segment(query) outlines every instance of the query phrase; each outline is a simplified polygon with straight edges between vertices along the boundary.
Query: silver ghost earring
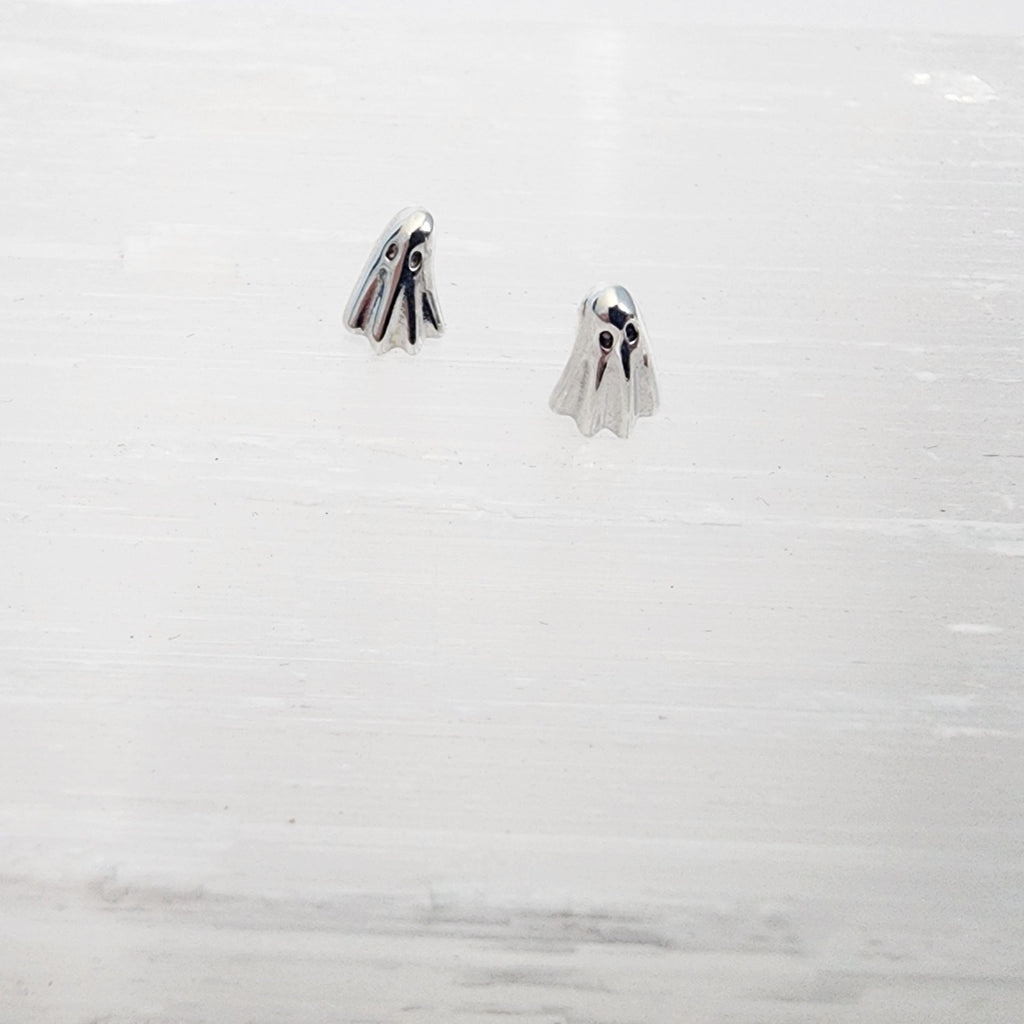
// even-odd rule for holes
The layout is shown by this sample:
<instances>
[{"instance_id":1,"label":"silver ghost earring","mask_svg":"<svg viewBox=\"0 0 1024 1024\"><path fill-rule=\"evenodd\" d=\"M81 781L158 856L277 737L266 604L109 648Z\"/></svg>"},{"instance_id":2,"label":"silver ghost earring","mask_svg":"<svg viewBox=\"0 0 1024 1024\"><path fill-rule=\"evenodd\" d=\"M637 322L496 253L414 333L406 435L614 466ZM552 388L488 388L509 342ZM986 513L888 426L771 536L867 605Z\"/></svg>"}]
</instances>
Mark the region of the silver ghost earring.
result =
<instances>
[{"instance_id":1,"label":"silver ghost earring","mask_svg":"<svg viewBox=\"0 0 1024 1024\"><path fill-rule=\"evenodd\" d=\"M550 398L550 407L557 413L573 416L582 434L592 436L605 427L621 437L627 437L638 416L652 416L660 402L644 325L630 293L620 285L598 288L586 298L581 306L576 341L568 362Z\"/></svg>"},{"instance_id":2,"label":"silver ghost earring","mask_svg":"<svg viewBox=\"0 0 1024 1024\"><path fill-rule=\"evenodd\" d=\"M432 265L432 241L434 222L430 213L423 208L409 208L398 213L387 226L374 247L346 308L345 321L350 331L366 334L375 352L383 353L397 346L415 354L423 337L436 337L443 333L443 320L434 291Z\"/></svg>"}]
</instances>

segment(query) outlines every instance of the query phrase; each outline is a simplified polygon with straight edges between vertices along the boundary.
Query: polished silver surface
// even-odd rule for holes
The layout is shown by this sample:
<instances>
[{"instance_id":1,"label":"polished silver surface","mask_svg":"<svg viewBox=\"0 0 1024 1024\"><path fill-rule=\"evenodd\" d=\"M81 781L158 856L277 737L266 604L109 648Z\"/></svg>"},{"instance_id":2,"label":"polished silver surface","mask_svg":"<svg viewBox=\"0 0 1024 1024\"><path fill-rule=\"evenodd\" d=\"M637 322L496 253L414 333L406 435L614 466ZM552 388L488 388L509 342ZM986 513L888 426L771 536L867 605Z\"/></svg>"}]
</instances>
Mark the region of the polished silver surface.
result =
<instances>
[{"instance_id":1,"label":"polished silver surface","mask_svg":"<svg viewBox=\"0 0 1024 1024\"><path fill-rule=\"evenodd\" d=\"M627 437L638 416L651 416L659 405L658 391L645 328L632 296L623 286L605 286L595 290L583 301L575 346L550 399L550 406L555 412L573 417L583 435L592 436L605 427L621 437Z\"/></svg>"},{"instance_id":2,"label":"polished silver surface","mask_svg":"<svg viewBox=\"0 0 1024 1024\"><path fill-rule=\"evenodd\" d=\"M443 321L434 291L432 269L432 242L434 223L431 213L421 208L409 208L398 213L386 227L374 247L346 308L345 321L350 330L367 335L375 352L382 353L398 346L411 353L417 352L422 337L435 337L443 333Z\"/></svg>"}]
</instances>

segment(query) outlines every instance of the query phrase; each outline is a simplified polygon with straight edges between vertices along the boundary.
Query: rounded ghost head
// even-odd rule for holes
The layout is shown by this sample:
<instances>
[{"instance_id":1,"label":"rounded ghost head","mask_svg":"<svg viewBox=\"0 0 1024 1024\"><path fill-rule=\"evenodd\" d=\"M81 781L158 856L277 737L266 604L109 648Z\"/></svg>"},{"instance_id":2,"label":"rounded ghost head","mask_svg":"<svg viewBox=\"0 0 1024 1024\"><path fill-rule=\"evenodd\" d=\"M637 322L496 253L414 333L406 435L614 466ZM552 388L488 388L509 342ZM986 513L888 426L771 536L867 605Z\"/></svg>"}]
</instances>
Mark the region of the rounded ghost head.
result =
<instances>
[{"instance_id":1,"label":"rounded ghost head","mask_svg":"<svg viewBox=\"0 0 1024 1024\"><path fill-rule=\"evenodd\" d=\"M413 209L401 212L389 225L382 237L374 263L377 267L399 275L405 273L416 275L420 273L431 252L434 222L430 213L423 209Z\"/></svg>"},{"instance_id":2,"label":"rounded ghost head","mask_svg":"<svg viewBox=\"0 0 1024 1024\"><path fill-rule=\"evenodd\" d=\"M580 332L586 331L597 345L598 354L597 387L601 384L609 362L619 360L626 382L631 379L633 368L633 357L639 347L641 335L641 326L635 304L629 292L621 286L609 286L596 291L584 302Z\"/></svg>"},{"instance_id":3,"label":"rounded ghost head","mask_svg":"<svg viewBox=\"0 0 1024 1024\"><path fill-rule=\"evenodd\" d=\"M630 293L622 285L597 288L583 301L575 347L550 400L553 411L573 416L582 433L589 437L605 427L621 437L627 436L637 417L651 415L658 405L658 394L644 326L637 307Z\"/></svg>"}]
</instances>

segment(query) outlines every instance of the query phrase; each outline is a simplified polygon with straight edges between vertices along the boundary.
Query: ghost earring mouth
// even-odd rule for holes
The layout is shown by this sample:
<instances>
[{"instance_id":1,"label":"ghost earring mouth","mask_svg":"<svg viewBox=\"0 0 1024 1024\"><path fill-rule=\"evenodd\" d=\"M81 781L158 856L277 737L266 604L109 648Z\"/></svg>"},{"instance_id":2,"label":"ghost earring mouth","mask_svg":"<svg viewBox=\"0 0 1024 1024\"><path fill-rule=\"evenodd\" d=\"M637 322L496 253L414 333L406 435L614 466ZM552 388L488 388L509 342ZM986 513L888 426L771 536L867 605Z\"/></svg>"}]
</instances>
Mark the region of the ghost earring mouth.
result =
<instances>
[{"instance_id":1,"label":"ghost earring mouth","mask_svg":"<svg viewBox=\"0 0 1024 1024\"><path fill-rule=\"evenodd\" d=\"M620 356L625 378L627 382L630 380L630 362L632 351L627 341L623 340L620 346Z\"/></svg>"},{"instance_id":2,"label":"ghost earring mouth","mask_svg":"<svg viewBox=\"0 0 1024 1024\"><path fill-rule=\"evenodd\" d=\"M620 346L620 355L626 380L629 381L631 376L631 362L632 356L639 344L639 333L634 323L630 321L625 326L623 339Z\"/></svg>"}]
</instances>

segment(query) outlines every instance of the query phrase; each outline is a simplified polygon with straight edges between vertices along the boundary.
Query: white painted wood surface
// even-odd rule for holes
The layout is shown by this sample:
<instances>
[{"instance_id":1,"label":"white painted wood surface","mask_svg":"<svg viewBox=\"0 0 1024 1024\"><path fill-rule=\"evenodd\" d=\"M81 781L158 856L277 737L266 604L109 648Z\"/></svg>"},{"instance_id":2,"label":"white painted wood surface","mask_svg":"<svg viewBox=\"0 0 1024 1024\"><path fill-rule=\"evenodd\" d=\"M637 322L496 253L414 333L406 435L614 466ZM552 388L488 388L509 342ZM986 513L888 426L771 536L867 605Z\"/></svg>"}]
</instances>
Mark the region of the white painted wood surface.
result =
<instances>
[{"instance_id":1,"label":"white painted wood surface","mask_svg":"<svg viewBox=\"0 0 1024 1024\"><path fill-rule=\"evenodd\" d=\"M9 4L0 10L0 893L0 1020L34 1022L546 1022L1012 1022L1024 1004L1024 838L1022 284L1024 77L1017 37L688 25L673 7L574 21L571 7L440 10L186 3L161 5ZM626 441L582 438L545 403L573 339L577 301L600 280L625 283L646 314L664 405ZM437 218L437 287L450 330L419 355L377 357L339 326L346 294L383 222L406 203L425 203Z\"/></svg>"}]
</instances>

